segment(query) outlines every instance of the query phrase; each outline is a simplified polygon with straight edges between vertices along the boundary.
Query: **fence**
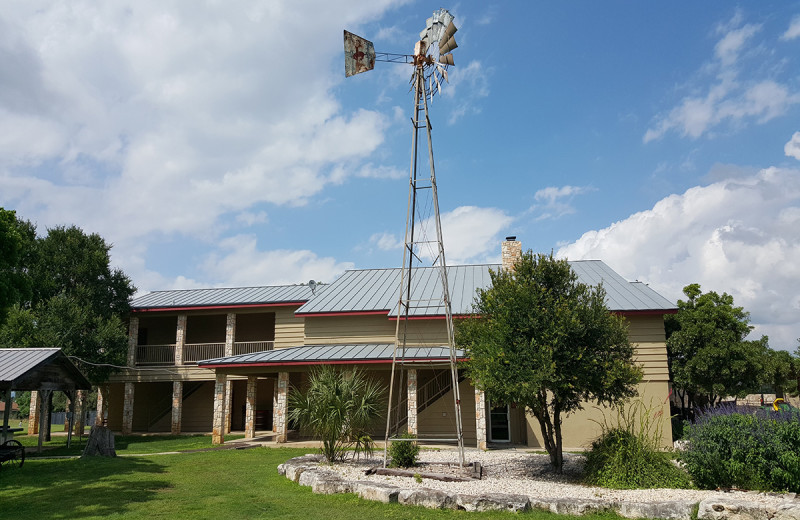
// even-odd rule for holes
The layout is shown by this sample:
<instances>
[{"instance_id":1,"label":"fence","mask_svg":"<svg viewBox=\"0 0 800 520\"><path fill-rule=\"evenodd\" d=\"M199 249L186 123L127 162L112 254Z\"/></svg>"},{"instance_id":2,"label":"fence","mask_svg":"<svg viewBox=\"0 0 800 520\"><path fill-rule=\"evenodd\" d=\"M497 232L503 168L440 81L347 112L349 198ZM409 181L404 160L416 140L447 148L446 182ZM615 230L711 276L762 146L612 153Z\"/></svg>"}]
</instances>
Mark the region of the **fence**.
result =
<instances>
[{"instance_id":1,"label":"fence","mask_svg":"<svg viewBox=\"0 0 800 520\"><path fill-rule=\"evenodd\" d=\"M53 412L51 415L51 425L64 425L66 420L67 414L69 412ZM85 418L84 424L88 426L93 425L97 414L96 410L92 410L87 412Z\"/></svg>"}]
</instances>

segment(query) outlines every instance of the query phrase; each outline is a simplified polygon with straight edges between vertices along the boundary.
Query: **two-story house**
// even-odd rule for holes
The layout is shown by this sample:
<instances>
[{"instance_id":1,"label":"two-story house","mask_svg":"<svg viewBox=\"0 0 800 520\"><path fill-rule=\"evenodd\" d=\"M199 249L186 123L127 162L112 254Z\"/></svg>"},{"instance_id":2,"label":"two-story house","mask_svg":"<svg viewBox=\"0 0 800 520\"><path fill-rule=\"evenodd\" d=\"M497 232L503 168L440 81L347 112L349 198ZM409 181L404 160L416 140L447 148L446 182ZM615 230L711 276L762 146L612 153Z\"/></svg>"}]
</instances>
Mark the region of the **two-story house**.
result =
<instances>
[{"instance_id":1,"label":"two-story house","mask_svg":"<svg viewBox=\"0 0 800 520\"><path fill-rule=\"evenodd\" d=\"M362 368L388 383L396 331L400 269L349 270L331 284L158 291L133 299L130 321L128 368L114 375L102 389L97 409L112 429L124 432L213 432L216 443L232 430L244 431L246 437L271 434L279 443L288 440L292 427L287 422L287 397L292 388L301 388L314 365L329 364ZM642 283L626 281L601 261L569 262L581 281L591 285L604 284L609 309L626 317L631 340L636 346L636 360L644 368L644 379L638 388L641 397L658 412L666 446L670 439L667 367L663 315L677 311L675 305ZM402 427L425 437L450 436L455 431L444 310L436 307L418 311L407 321L406 369L401 383L406 392L400 404ZM464 444L485 447L487 442L525 444L532 447L542 446L538 423L519 406L495 407L463 377L460 384ZM518 241L503 241L503 265L468 265L447 267L453 317L468 316L477 289L490 285L489 269L509 268L521 249ZM605 411L591 405L565 419L564 447L583 448L600 434L597 422ZM433 268L416 268L413 275L413 298L423 298L442 293L439 278ZM382 424L375 433L382 439Z\"/></svg>"}]
</instances>

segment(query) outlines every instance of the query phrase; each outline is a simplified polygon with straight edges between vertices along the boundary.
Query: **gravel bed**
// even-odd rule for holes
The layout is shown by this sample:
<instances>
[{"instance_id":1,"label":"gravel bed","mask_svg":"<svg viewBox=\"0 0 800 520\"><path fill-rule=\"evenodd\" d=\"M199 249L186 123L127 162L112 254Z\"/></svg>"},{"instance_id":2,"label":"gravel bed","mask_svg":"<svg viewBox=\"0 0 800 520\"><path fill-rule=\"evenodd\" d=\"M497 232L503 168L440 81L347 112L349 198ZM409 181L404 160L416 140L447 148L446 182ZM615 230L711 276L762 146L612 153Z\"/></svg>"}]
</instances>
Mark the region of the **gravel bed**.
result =
<instances>
[{"instance_id":1,"label":"gravel bed","mask_svg":"<svg viewBox=\"0 0 800 520\"><path fill-rule=\"evenodd\" d=\"M550 471L548 455L512 449L485 451L474 449L465 449L465 463L480 462L483 467L483 477L480 481L464 482L443 482L426 478L419 484L414 478L363 474L368 467L382 466L382 457L338 464L328 468L340 473L346 480L367 480L391 484L406 488L430 488L463 494L497 493L520 494L538 498L564 498L613 500L623 502L657 502L683 500L699 502L709 498L737 499L776 505L795 498L795 494L780 494L734 491L727 492L719 491L669 489L617 490L582 485L579 481L585 458L578 454L564 454L564 472L561 476ZM424 465L418 470L429 472L437 471L438 463L458 463L458 452L454 449L428 450L424 449L420 452L419 461Z\"/></svg>"}]
</instances>

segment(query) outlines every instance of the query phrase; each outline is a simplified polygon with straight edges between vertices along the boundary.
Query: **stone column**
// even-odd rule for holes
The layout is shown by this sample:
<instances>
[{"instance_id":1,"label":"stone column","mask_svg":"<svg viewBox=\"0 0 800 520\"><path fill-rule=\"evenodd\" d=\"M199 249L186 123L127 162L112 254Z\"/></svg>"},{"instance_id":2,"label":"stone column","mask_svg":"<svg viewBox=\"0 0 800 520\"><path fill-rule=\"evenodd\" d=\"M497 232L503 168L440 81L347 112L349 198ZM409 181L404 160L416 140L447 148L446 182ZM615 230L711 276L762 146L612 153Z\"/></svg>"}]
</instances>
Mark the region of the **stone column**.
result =
<instances>
[{"instance_id":1,"label":"stone column","mask_svg":"<svg viewBox=\"0 0 800 520\"><path fill-rule=\"evenodd\" d=\"M416 369L407 369L407 429L409 434L418 435L417 412L417 373Z\"/></svg>"},{"instance_id":2,"label":"stone column","mask_svg":"<svg viewBox=\"0 0 800 520\"><path fill-rule=\"evenodd\" d=\"M487 433L485 392L475 387L476 424L477 448L483 450L487 450Z\"/></svg>"},{"instance_id":3,"label":"stone column","mask_svg":"<svg viewBox=\"0 0 800 520\"><path fill-rule=\"evenodd\" d=\"M138 341L139 318L136 316L131 316L129 323L128 349L127 360L127 366L134 367L136 363L136 353Z\"/></svg>"},{"instance_id":4,"label":"stone column","mask_svg":"<svg viewBox=\"0 0 800 520\"><path fill-rule=\"evenodd\" d=\"M86 404L86 390L77 390L76 395L75 413L73 417L74 427L74 435L83 435L85 426Z\"/></svg>"},{"instance_id":5,"label":"stone column","mask_svg":"<svg viewBox=\"0 0 800 520\"><path fill-rule=\"evenodd\" d=\"M257 376L248 376L247 382L246 401L245 424L245 438L254 438L255 430L255 416L257 387Z\"/></svg>"},{"instance_id":6,"label":"stone column","mask_svg":"<svg viewBox=\"0 0 800 520\"><path fill-rule=\"evenodd\" d=\"M233 356L233 351L235 339L236 319L236 313L228 313L226 317L226 335L224 355L227 356ZM228 434L231 432L232 411L232 401L233 397L232 386L232 381L228 381L226 389L225 416L225 433Z\"/></svg>"},{"instance_id":7,"label":"stone column","mask_svg":"<svg viewBox=\"0 0 800 520\"><path fill-rule=\"evenodd\" d=\"M126 382L124 386L124 397L122 423L122 435L130 435L132 432L134 403L134 383L130 382Z\"/></svg>"},{"instance_id":8,"label":"stone column","mask_svg":"<svg viewBox=\"0 0 800 520\"><path fill-rule=\"evenodd\" d=\"M171 420L171 431L172 435L179 435L181 432L182 412L183 390L183 381L173 381L172 407Z\"/></svg>"},{"instance_id":9,"label":"stone column","mask_svg":"<svg viewBox=\"0 0 800 520\"><path fill-rule=\"evenodd\" d=\"M287 428L288 402L289 376L289 372L279 372L277 384L277 393L276 406L274 410L274 417L273 421L276 427L276 442L283 443L287 441Z\"/></svg>"},{"instance_id":10,"label":"stone column","mask_svg":"<svg viewBox=\"0 0 800 520\"><path fill-rule=\"evenodd\" d=\"M224 443L224 431L226 390L227 382L227 376L223 374L217 374L215 381L215 391L213 409L213 417L212 444L218 445Z\"/></svg>"},{"instance_id":11,"label":"stone column","mask_svg":"<svg viewBox=\"0 0 800 520\"><path fill-rule=\"evenodd\" d=\"M278 398L278 381L277 379L273 381L273 406L272 411L273 409L272 431L277 433L277 420Z\"/></svg>"},{"instance_id":12,"label":"stone column","mask_svg":"<svg viewBox=\"0 0 800 520\"><path fill-rule=\"evenodd\" d=\"M30 402L30 407L28 423L28 435L35 435L39 433L39 424L40 420L39 417L41 406L40 396L38 391L31 391Z\"/></svg>"},{"instance_id":13,"label":"stone column","mask_svg":"<svg viewBox=\"0 0 800 520\"><path fill-rule=\"evenodd\" d=\"M102 386L98 386L97 405L97 412L95 420L95 425L100 426L104 426L108 408L108 387L104 385Z\"/></svg>"},{"instance_id":14,"label":"stone column","mask_svg":"<svg viewBox=\"0 0 800 520\"><path fill-rule=\"evenodd\" d=\"M177 318L176 338L175 349L175 359L174 364L178 366L183 364L183 352L185 344L187 321L187 314L179 314Z\"/></svg>"}]
</instances>

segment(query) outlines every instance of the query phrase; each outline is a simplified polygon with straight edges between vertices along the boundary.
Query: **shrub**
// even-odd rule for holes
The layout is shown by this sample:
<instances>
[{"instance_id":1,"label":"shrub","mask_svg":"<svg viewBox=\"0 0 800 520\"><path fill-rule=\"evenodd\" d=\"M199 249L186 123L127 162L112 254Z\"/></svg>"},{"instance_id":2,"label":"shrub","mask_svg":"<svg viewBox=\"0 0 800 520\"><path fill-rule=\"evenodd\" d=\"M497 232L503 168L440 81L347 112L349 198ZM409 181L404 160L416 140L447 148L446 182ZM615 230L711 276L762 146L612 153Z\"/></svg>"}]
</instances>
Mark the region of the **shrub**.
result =
<instances>
[{"instance_id":1,"label":"shrub","mask_svg":"<svg viewBox=\"0 0 800 520\"><path fill-rule=\"evenodd\" d=\"M606 423L602 424L603 434L592 443L591 450L586 454L585 479L588 484L618 489L661 488L689 488L691 484L688 474L672 462L669 453L660 450L661 435L662 431L658 424L660 413L653 415L651 408L646 407L638 401L627 409L622 407L618 409L616 425L611 427Z\"/></svg>"},{"instance_id":2,"label":"shrub","mask_svg":"<svg viewBox=\"0 0 800 520\"><path fill-rule=\"evenodd\" d=\"M746 409L733 406L725 406L710 410L705 410L695 423L686 428L687 449L680 457L696 484L703 488L735 488L774 491L800 492L800 413L796 410L771 411Z\"/></svg>"},{"instance_id":3,"label":"shrub","mask_svg":"<svg viewBox=\"0 0 800 520\"><path fill-rule=\"evenodd\" d=\"M417 465L417 459L420 448L416 441L416 436L409 433L402 433L401 437L409 440L402 440L392 441L389 450L392 467L412 467Z\"/></svg>"},{"instance_id":4,"label":"shrub","mask_svg":"<svg viewBox=\"0 0 800 520\"><path fill-rule=\"evenodd\" d=\"M309 388L304 392L297 391L290 393L289 401L290 407L289 419L297 422L301 427L309 429L314 435L322 440L322 452L330 463L344 459L350 447L355 447L355 456L361 453L372 454L373 442L367 432L380 415L383 406L385 390L383 386L365 376L363 371L355 369L351 372L339 371L328 365L324 365L312 372L309 378Z\"/></svg>"}]
</instances>

